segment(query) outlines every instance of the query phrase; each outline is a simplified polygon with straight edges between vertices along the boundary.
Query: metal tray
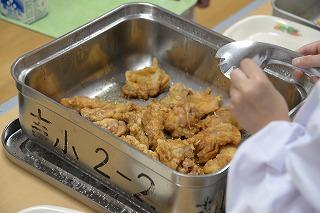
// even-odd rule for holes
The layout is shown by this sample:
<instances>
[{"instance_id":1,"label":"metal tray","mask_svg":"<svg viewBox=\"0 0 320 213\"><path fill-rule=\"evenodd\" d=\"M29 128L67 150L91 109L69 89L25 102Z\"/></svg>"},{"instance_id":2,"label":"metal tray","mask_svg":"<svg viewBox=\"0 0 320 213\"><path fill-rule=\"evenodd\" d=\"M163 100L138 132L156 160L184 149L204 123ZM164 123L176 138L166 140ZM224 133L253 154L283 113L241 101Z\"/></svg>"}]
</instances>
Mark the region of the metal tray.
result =
<instances>
[{"instance_id":1,"label":"metal tray","mask_svg":"<svg viewBox=\"0 0 320 213\"><path fill-rule=\"evenodd\" d=\"M320 2L317 0L303 0L305 1L297 0L273 0L272 3L273 11L273 15L280 17L300 23L308 26L313 28L317 30L320 30L320 26L318 26L315 22L319 17L320 19Z\"/></svg>"},{"instance_id":2,"label":"metal tray","mask_svg":"<svg viewBox=\"0 0 320 213\"><path fill-rule=\"evenodd\" d=\"M108 132L94 125L89 121L58 103L61 98L77 95L119 100L119 89L124 83L124 74L126 70L138 69L151 64L152 57L157 57L161 67L165 69L171 77L173 82L180 82L196 90L211 87L214 93L222 95L227 103L230 82L220 71L217 66L219 62L215 57L216 49L232 40L219 34L205 29L191 22L151 4L138 3L125 5L69 33L38 49L19 58L12 66L12 74L16 82L19 93L19 119L23 130L30 139L46 145L50 149L56 149L73 162L91 171L97 176L113 183L122 189L154 207L157 211L166 212L218 212L223 210L224 197L227 171L228 166L214 174L195 176L182 174L175 171L141 153ZM311 85L305 77L297 84L288 83L274 76L269 76L273 83L284 96L291 109L298 105L309 93ZM285 71L280 67L273 67L273 72L277 74ZM136 101L142 105L147 102Z\"/></svg>"},{"instance_id":3,"label":"metal tray","mask_svg":"<svg viewBox=\"0 0 320 213\"><path fill-rule=\"evenodd\" d=\"M142 203L136 198L122 191L111 183L107 183L100 180L88 171L69 161L53 150L49 150L45 147L41 146L41 143L31 141L23 132L18 119L16 119L9 124L3 131L1 140L6 155L11 160L23 168L31 172L42 179L53 185L89 206L99 212L124 213L147 212L156 212L150 207Z\"/></svg>"}]
</instances>

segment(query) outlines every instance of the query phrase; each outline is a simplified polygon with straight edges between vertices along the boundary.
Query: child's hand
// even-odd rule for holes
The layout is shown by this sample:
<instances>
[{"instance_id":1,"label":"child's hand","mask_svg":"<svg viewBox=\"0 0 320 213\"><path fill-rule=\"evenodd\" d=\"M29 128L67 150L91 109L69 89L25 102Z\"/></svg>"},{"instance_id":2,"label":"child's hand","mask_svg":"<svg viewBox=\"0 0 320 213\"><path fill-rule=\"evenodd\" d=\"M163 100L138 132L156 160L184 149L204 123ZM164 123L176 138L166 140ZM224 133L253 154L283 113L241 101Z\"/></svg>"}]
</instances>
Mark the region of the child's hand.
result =
<instances>
[{"instance_id":1,"label":"child's hand","mask_svg":"<svg viewBox=\"0 0 320 213\"><path fill-rule=\"evenodd\" d=\"M231 82L232 84L230 89L231 103L231 110L233 114L243 128L252 133L257 132L270 122L277 120L284 120L289 121L288 111L288 107L285 100L268 79L264 72L250 59L245 59L240 63L240 68L233 71L231 75Z\"/></svg>"},{"instance_id":2,"label":"child's hand","mask_svg":"<svg viewBox=\"0 0 320 213\"><path fill-rule=\"evenodd\" d=\"M298 50L298 52L304 55L305 56L303 56L293 59L292 64L300 68L305 68L320 67L320 41L319 41L308 44L302 47ZM302 78L303 74L301 71L295 71L294 75L296 79ZM319 78L314 76L310 79L314 82L316 82Z\"/></svg>"}]
</instances>

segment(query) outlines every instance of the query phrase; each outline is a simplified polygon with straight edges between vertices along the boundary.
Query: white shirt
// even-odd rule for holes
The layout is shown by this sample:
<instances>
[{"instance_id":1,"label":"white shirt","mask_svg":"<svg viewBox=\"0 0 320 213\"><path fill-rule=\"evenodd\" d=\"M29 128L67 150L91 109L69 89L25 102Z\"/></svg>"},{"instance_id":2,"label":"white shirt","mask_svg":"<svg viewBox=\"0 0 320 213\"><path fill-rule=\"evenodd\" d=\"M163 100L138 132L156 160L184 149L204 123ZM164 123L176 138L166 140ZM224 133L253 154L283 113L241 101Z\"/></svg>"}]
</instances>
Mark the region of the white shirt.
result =
<instances>
[{"instance_id":1,"label":"white shirt","mask_svg":"<svg viewBox=\"0 0 320 213\"><path fill-rule=\"evenodd\" d=\"M320 212L320 80L314 87L306 102L299 111L292 122L279 121L271 123L247 140L240 146L231 163L229 170L227 185L226 212L236 213L240 213L244 212L248 213L253 212L261 213L268 212L278 212L282 213L291 212Z\"/></svg>"}]
</instances>

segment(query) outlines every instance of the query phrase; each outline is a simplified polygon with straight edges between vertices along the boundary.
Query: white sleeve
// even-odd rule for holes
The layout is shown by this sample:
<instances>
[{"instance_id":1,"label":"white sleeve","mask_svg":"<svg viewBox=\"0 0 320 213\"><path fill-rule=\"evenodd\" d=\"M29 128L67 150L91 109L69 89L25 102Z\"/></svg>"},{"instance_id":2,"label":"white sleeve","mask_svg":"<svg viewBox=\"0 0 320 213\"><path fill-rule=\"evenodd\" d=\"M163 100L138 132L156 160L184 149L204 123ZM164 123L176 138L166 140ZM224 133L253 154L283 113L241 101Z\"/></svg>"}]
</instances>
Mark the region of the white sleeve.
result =
<instances>
[{"instance_id":1,"label":"white sleeve","mask_svg":"<svg viewBox=\"0 0 320 213\"><path fill-rule=\"evenodd\" d=\"M301 111L297 115L296 119L292 122L279 121L270 123L263 129L251 137L240 146L230 165L227 186L226 211L239 213L246 212L320 212L320 154L320 83L317 87L310 95L309 99Z\"/></svg>"}]
</instances>

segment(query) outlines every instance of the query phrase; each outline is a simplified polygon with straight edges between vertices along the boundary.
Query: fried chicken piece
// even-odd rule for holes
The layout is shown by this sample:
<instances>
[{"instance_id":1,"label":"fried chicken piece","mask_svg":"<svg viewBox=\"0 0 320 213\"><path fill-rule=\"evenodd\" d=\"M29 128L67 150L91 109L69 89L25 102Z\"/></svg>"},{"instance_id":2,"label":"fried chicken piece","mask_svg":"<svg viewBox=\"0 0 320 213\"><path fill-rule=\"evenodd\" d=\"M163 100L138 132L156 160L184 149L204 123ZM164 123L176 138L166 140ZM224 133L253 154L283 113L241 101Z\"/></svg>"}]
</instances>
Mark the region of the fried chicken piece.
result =
<instances>
[{"instance_id":1,"label":"fried chicken piece","mask_svg":"<svg viewBox=\"0 0 320 213\"><path fill-rule=\"evenodd\" d=\"M221 123L229 123L233 125L239 129L241 129L238 123L232 115L230 109L226 107L222 107L215 111L213 115L209 115L204 119L199 122L198 126L202 128L203 129L214 126Z\"/></svg>"},{"instance_id":2,"label":"fried chicken piece","mask_svg":"<svg viewBox=\"0 0 320 213\"><path fill-rule=\"evenodd\" d=\"M200 164L205 163L209 160L215 157L219 151L220 147L228 144L239 145L241 138L241 133L236 127L229 123L220 123L216 125L208 128L200 132L196 135L188 140L189 142L194 144L196 155Z\"/></svg>"},{"instance_id":3,"label":"fried chicken piece","mask_svg":"<svg viewBox=\"0 0 320 213\"><path fill-rule=\"evenodd\" d=\"M170 132L173 137L178 138L190 138L195 134L200 131L200 126L197 124L202 117L217 110L220 104L221 98L220 96L212 96L210 89L200 92L194 92L190 89L181 84L175 84L170 89L169 93L167 97L161 100L161 103L170 107L171 109L168 114L164 124L165 130Z\"/></svg>"},{"instance_id":4,"label":"fried chicken piece","mask_svg":"<svg viewBox=\"0 0 320 213\"><path fill-rule=\"evenodd\" d=\"M187 174L196 175L203 175L204 173L203 168L195 164L192 168L191 166L191 171Z\"/></svg>"},{"instance_id":5,"label":"fried chicken piece","mask_svg":"<svg viewBox=\"0 0 320 213\"><path fill-rule=\"evenodd\" d=\"M179 106L186 102L188 96L189 96L194 93L193 92L190 88L185 87L183 84L179 83L174 83L170 88L168 95L161 100L160 103L168 107L170 107Z\"/></svg>"},{"instance_id":6,"label":"fried chicken piece","mask_svg":"<svg viewBox=\"0 0 320 213\"><path fill-rule=\"evenodd\" d=\"M106 102L96 99L92 99L88 97L84 96L74 96L76 97L68 98L62 98L60 101L61 104L69 108L79 111L83 108L90 108L88 109L100 108L106 105Z\"/></svg>"},{"instance_id":7,"label":"fried chicken piece","mask_svg":"<svg viewBox=\"0 0 320 213\"><path fill-rule=\"evenodd\" d=\"M81 115L86 118L93 122L102 120L106 118L113 118L119 120L124 120L120 118L124 115L120 115L127 112L134 111L139 109L139 107L132 103L115 103L107 102L103 107L97 108L88 108L86 107L81 109L80 112Z\"/></svg>"},{"instance_id":8,"label":"fried chicken piece","mask_svg":"<svg viewBox=\"0 0 320 213\"><path fill-rule=\"evenodd\" d=\"M151 67L147 67L143 69L134 71L126 71L125 75L126 79L126 84L121 88L122 93L125 97L132 98L138 98L146 100L150 97L156 96L168 86L170 78L165 71L158 66L158 61L154 57L153 62Z\"/></svg>"},{"instance_id":9,"label":"fried chicken piece","mask_svg":"<svg viewBox=\"0 0 320 213\"><path fill-rule=\"evenodd\" d=\"M142 120L145 110L143 109L142 109L135 111L126 113L122 115L124 120L127 122L127 127L128 127L130 131L130 135L134 136L139 142L147 146L148 150L150 144L149 140L145 132L144 127Z\"/></svg>"},{"instance_id":10,"label":"fried chicken piece","mask_svg":"<svg viewBox=\"0 0 320 213\"><path fill-rule=\"evenodd\" d=\"M166 140L160 139L158 141L158 145L156 149L156 151L159 155L159 160L163 163L167 165L169 167L175 170L176 170L179 165L186 159L184 158L193 158L194 156L194 146L186 141L184 140L178 139L174 140L170 139Z\"/></svg>"},{"instance_id":11,"label":"fried chicken piece","mask_svg":"<svg viewBox=\"0 0 320 213\"><path fill-rule=\"evenodd\" d=\"M113 134L119 137L120 136L126 134L128 131L128 129L125 123L126 122L116 120L116 119L109 118L105 118L105 119L98 121L94 122L94 124L96 124L98 126L108 130Z\"/></svg>"},{"instance_id":12,"label":"fried chicken piece","mask_svg":"<svg viewBox=\"0 0 320 213\"><path fill-rule=\"evenodd\" d=\"M194 162L195 161L189 158L185 158L185 159L182 163L176 170L182 173L195 175L199 175L204 174L203 169Z\"/></svg>"},{"instance_id":13,"label":"fried chicken piece","mask_svg":"<svg viewBox=\"0 0 320 213\"><path fill-rule=\"evenodd\" d=\"M143 108L136 105L132 103L119 103L105 102L94 99L91 99L87 97L73 97L75 98L65 99L63 102L69 107L75 108L79 110L81 115L91 121L100 126L109 130L116 135L119 136L123 134L129 129L131 135L135 137L142 143L149 147L148 137L145 134L142 122L142 117L144 112ZM128 123L126 127L123 121ZM112 119L118 120L118 123Z\"/></svg>"},{"instance_id":14,"label":"fried chicken piece","mask_svg":"<svg viewBox=\"0 0 320 213\"><path fill-rule=\"evenodd\" d=\"M148 150L146 150L142 152L150 156L154 159L159 160L159 156L158 153L154 152L156 151Z\"/></svg>"},{"instance_id":15,"label":"fried chicken piece","mask_svg":"<svg viewBox=\"0 0 320 213\"><path fill-rule=\"evenodd\" d=\"M177 106L168 112L167 117L164 123L164 127L166 131L169 131L172 136L172 137L179 138L183 137L185 138L189 138L191 137L201 129L196 125L195 125L198 121L199 120L193 112L191 112L190 107L189 108L187 104L183 106Z\"/></svg>"},{"instance_id":16,"label":"fried chicken piece","mask_svg":"<svg viewBox=\"0 0 320 213\"><path fill-rule=\"evenodd\" d=\"M164 139L165 137L163 130L164 130L164 121L166 118L166 113L168 112L168 108L162 105L158 102L154 101L149 104L143 114L142 121L145 133L147 135L151 149L155 150L157 146L157 140L160 139Z\"/></svg>"},{"instance_id":17,"label":"fried chicken piece","mask_svg":"<svg viewBox=\"0 0 320 213\"><path fill-rule=\"evenodd\" d=\"M140 143L135 137L130 135L125 135L127 136L121 136L122 141L123 140L137 149L143 152L143 151L148 150L148 147L144 144Z\"/></svg>"},{"instance_id":18,"label":"fried chicken piece","mask_svg":"<svg viewBox=\"0 0 320 213\"><path fill-rule=\"evenodd\" d=\"M215 172L221 169L227 165L230 162L236 151L236 147L231 145L227 145L221 147L219 152L216 157L206 162L206 163L203 168L204 173L206 174Z\"/></svg>"},{"instance_id":19,"label":"fried chicken piece","mask_svg":"<svg viewBox=\"0 0 320 213\"><path fill-rule=\"evenodd\" d=\"M166 131L170 132L171 135L176 138L183 137L187 138L193 136L197 129L193 129L190 125L197 121L194 116L190 114L190 107L186 104L189 96L193 93L191 89L186 87L182 83L177 83L172 85L167 96L160 101L160 103L167 107L171 108L167 115L166 119L164 123L164 127Z\"/></svg>"},{"instance_id":20,"label":"fried chicken piece","mask_svg":"<svg viewBox=\"0 0 320 213\"><path fill-rule=\"evenodd\" d=\"M135 148L151 157L157 160L159 160L159 155L155 152L151 150L149 150L147 145L140 143L135 137L130 135L125 135L127 136L121 136L122 141L123 140L134 147Z\"/></svg>"},{"instance_id":21,"label":"fried chicken piece","mask_svg":"<svg viewBox=\"0 0 320 213\"><path fill-rule=\"evenodd\" d=\"M183 84L177 83L173 85L172 85L167 96L161 100L161 103L168 106L172 107L176 106L180 106L188 104L191 109L191 110L196 111L199 115L199 117L203 117L202 116L210 113L215 111L219 108L221 100L221 96L213 96L211 93L211 89L207 89L203 91L199 92L195 92L190 88L185 87Z\"/></svg>"},{"instance_id":22,"label":"fried chicken piece","mask_svg":"<svg viewBox=\"0 0 320 213\"><path fill-rule=\"evenodd\" d=\"M148 139L144 131L142 122L142 118L144 111L142 108L132 103L118 103L104 102L104 105L97 108L93 108L85 107L80 109L80 114L84 117L98 125L109 130L117 136L120 136L126 133L129 128L129 130L131 135L135 137L142 143L149 147ZM129 124L125 125L125 123L126 122ZM118 120L118 123L115 122Z\"/></svg>"},{"instance_id":23,"label":"fried chicken piece","mask_svg":"<svg viewBox=\"0 0 320 213\"><path fill-rule=\"evenodd\" d=\"M197 117L201 118L205 115L211 113L215 111L219 108L221 100L221 96L214 96L211 94L211 90L209 88L203 91L199 92L195 92L190 88L185 87L183 84L177 83L173 85L172 85L167 96L160 101L163 104L172 108L176 106L183 106L188 105L188 109L189 107L193 112L197 113Z\"/></svg>"},{"instance_id":24,"label":"fried chicken piece","mask_svg":"<svg viewBox=\"0 0 320 213\"><path fill-rule=\"evenodd\" d=\"M191 95L188 101L189 101L191 110L197 114L195 115L199 118L201 118L206 115L210 113L214 112L220 107L221 97L219 96L215 96L211 95L211 88L210 90L209 88L204 91L198 92L193 92L195 93Z\"/></svg>"}]
</instances>

